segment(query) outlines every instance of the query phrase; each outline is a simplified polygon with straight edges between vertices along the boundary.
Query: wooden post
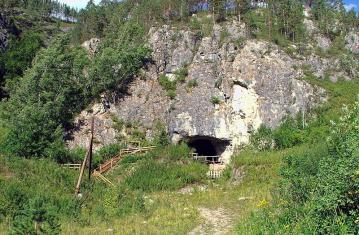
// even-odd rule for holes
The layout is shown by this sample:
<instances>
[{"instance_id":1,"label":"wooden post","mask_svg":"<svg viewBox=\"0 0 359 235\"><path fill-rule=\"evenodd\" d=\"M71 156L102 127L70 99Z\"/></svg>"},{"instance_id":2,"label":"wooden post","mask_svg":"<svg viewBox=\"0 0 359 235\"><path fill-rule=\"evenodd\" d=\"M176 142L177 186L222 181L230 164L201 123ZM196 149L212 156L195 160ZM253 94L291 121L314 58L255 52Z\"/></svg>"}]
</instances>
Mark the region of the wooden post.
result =
<instances>
[{"instance_id":1,"label":"wooden post","mask_svg":"<svg viewBox=\"0 0 359 235\"><path fill-rule=\"evenodd\" d=\"M88 161L89 171L88 177L89 181L91 180L92 168L92 154L93 156L92 152L93 146L94 130L94 116L92 116L91 123L91 135L89 149L89 157Z\"/></svg>"},{"instance_id":2,"label":"wooden post","mask_svg":"<svg viewBox=\"0 0 359 235\"><path fill-rule=\"evenodd\" d=\"M86 165L87 162L90 156L92 159L92 151L93 137L94 121L94 117L92 117L91 130L91 135L89 147L86 155L84 159L80 170L80 174L76 185L75 191L75 195L78 195L80 191L80 187L82 179ZM89 172L90 174L91 176L91 172ZM91 168L91 167L92 166L88 167Z\"/></svg>"}]
</instances>

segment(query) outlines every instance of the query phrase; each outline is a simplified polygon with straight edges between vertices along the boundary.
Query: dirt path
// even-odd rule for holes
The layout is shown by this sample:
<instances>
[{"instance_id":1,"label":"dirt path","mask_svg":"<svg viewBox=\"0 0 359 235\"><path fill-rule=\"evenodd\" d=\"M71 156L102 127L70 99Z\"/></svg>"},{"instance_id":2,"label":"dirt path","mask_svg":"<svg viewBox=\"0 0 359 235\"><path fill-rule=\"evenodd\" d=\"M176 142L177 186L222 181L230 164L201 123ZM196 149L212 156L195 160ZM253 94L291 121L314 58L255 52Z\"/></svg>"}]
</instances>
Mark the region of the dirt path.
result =
<instances>
[{"instance_id":1,"label":"dirt path","mask_svg":"<svg viewBox=\"0 0 359 235\"><path fill-rule=\"evenodd\" d=\"M222 235L228 233L232 226L232 217L226 210L222 208L214 209L203 208L199 208L200 215L204 218L204 222L192 230L188 235L200 235L204 234L217 235Z\"/></svg>"}]
</instances>

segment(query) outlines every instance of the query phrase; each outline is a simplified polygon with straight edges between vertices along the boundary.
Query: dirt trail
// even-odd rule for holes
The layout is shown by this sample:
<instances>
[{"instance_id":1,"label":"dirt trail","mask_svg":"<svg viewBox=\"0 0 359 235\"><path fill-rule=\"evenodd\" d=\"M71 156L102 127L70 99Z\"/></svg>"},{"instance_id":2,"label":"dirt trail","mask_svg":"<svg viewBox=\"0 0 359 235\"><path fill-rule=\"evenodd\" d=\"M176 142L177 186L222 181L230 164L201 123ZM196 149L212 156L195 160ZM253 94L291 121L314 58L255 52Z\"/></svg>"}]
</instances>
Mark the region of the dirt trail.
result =
<instances>
[{"instance_id":1,"label":"dirt trail","mask_svg":"<svg viewBox=\"0 0 359 235\"><path fill-rule=\"evenodd\" d=\"M217 235L222 235L228 233L232 226L232 217L226 210L222 208L214 209L203 208L199 208L200 215L204 218L204 222L195 228L190 232L189 231L188 235L200 235L204 234Z\"/></svg>"}]
</instances>

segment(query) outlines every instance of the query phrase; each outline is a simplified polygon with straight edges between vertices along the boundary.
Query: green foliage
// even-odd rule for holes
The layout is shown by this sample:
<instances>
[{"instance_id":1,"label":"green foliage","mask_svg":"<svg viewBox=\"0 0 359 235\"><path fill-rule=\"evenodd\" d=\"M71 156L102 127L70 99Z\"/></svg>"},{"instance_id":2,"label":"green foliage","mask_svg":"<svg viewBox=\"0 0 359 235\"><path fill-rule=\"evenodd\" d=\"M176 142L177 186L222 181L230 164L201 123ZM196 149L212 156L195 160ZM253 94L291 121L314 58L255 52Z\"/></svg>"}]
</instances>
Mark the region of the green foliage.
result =
<instances>
[{"instance_id":1,"label":"green foliage","mask_svg":"<svg viewBox=\"0 0 359 235\"><path fill-rule=\"evenodd\" d=\"M137 190L147 191L149 192L165 190L175 190L180 188L188 184L196 182L202 180L205 173L203 166L199 163L192 163L188 165L181 166L180 164L176 163L161 163L154 161L147 161L140 166L132 175L125 179L125 184L132 189Z\"/></svg>"},{"instance_id":2,"label":"green foliage","mask_svg":"<svg viewBox=\"0 0 359 235\"><path fill-rule=\"evenodd\" d=\"M198 19L197 17L192 17L189 22L189 26L191 30L200 30L201 28L201 24Z\"/></svg>"},{"instance_id":3,"label":"green foliage","mask_svg":"<svg viewBox=\"0 0 359 235\"><path fill-rule=\"evenodd\" d=\"M184 83L186 78L188 75L188 70L187 66L185 66L175 71L174 73L176 77L176 81L181 82L179 83Z\"/></svg>"},{"instance_id":4,"label":"green foliage","mask_svg":"<svg viewBox=\"0 0 359 235\"><path fill-rule=\"evenodd\" d=\"M331 46L328 51L328 55L333 57L342 55L345 51L346 53L345 43L345 39L341 36L339 36L335 38L331 45Z\"/></svg>"},{"instance_id":5,"label":"green foliage","mask_svg":"<svg viewBox=\"0 0 359 235\"><path fill-rule=\"evenodd\" d=\"M273 130L263 125L261 125L259 129L251 135L250 140L251 145L256 149L261 151L273 149L283 149L290 148L294 146L302 144L308 141L309 137L306 137L311 130L308 128L303 128L303 124L302 115L298 114L297 118L288 117L284 119L280 126Z\"/></svg>"},{"instance_id":6,"label":"green foliage","mask_svg":"<svg viewBox=\"0 0 359 235\"><path fill-rule=\"evenodd\" d=\"M155 125L153 140L154 141L152 141L155 146L163 147L168 145L169 143L168 135L167 134L167 130L165 125L159 122L158 121Z\"/></svg>"},{"instance_id":7,"label":"green foliage","mask_svg":"<svg viewBox=\"0 0 359 235\"><path fill-rule=\"evenodd\" d=\"M273 149L275 144L274 140L273 139L273 135L272 130L264 125L261 125L259 129L254 133L251 135L250 140L251 145L255 148L262 151L265 150Z\"/></svg>"},{"instance_id":8,"label":"green foliage","mask_svg":"<svg viewBox=\"0 0 359 235\"><path fill-rule=\"evenodd\" d=\"M125 32L115 39L108 37L104 41L98 54L90 61L84 48L71 46L69 35L57 37L47 49L38 54L31 69L27 71L23 78L9 82L9 93L11 97L8 101L1 104L1 117L7 124L9 131L6 140L2 145L1 152L27 157L46 156L63 161L69 158L63 142L63 130L71 126L73 117L103 92L121 89L136 75L147 59L150 51L139 41L132 41L142 37L142 28L130 21L121 28ZM24 46L24 52L33 52L33 48L31 43ZM36 36L30 35L27 41Z\"/></svg>"},{"instance_id":9,"label":"green foliage","mask_svg":"<svg viewBox=\"0 0 359 235\"><path fill-rule=\"evenodd\" d=\"M9 79L13 78L17 76L22 76L24 71L31 66L31 62L40 48L43 47L44 42L43 35L30 30L23 33L20 38L16 40L13 36L9 42L9 47L4 55L5 74L5 78Z\"/></svg>"},{"instance_id":10,"label":"green foliage","mask_svg":"<svg viewBox=\"0 0 359 235\"><path fill-rule=\"evenodd\" d=\"M219 97L215 96L212 96L210 101L211 101L212 104L217 105L215 104L220 104L220 102L221 102Z\"/></svg>"},{"instance_id":11,"label":"green foliage","mask_svg":"<svg viewBox=\"0 0 359 235\"><path fill-rule=\"evenodd\" d=\"M171 99L174 99L176 96L176 91L174 90L171 90L167 91L166 95Z\"/></svg>"},{"instance_id":12,"label":"green foliage","mask_svg":"<svg viewBox=\"0 0 359 235\"><path fill-rule=\"evenodd\" d=\"M91 96L95 97L104 91L120 89L119 84L127 84L132 77L136 75L139 70L148 58L150 50L146 46L141 46L135 47L123 45L123 47L119 45L115 45L115 47L107 47L102 49L98 56L96 56L93 62L93 65L90 70L89 73L91 79L90 82L91 88L92 86Z\"/></svg>"},{"instance_id":13,"label":"green foliage","mask_svg":"<svg viewBox=\"0 0 359 235\"><path fill-rule=\"evenodd\" d=\"M118 187L108 188L104 191L103 198L97 206L96 210L99 216L108 219L115 217L122 217L137 213L145 212L144 197L143 193L136 191L132 191L125 187L121 186Z\"/></svg>"},{"instance_id":14,"label":"green foliage","mask_svg":"<svg viewBox=\"0 0 359 235\"><path fill-rule=\"evenodd\" d=\"M338 122L332 122L331 131L327 143L325 143L307 146L303 151L287 156L281 169L280 173L282 177L274 194L273 206L263 208L257 213L253 214L250 220L239 228L240 231L246 228L250 227L252 232L256 233L253 228L261 228L272 233L280 231L284 233L299 234L307 233L316 234L355 234L359 229L357 221L359 208L357 203L359 187L358 154L359 145L358 144L359 138L358 134L359 128L359 100L351 110L345 108L344 113Z\"/></svg>"},{"instance_id":15,"label":"green foliage","mask_svg":"<svg viewBox=\"0 0 359 235\"><path fill-rule=\"evenodd\" d=\"M13 234L59 234L60 230L59 224L61 223L60 218L64 219L68 218L77 219L79 215L81 206L81 202L73 198L73 187L77 173L60 167L50 160L28 160L15 157L0 157L1 164L0 175L0 217L7 218L11 225L10 229Z\"/></svg>"},{"instance_id":16,"label":"green foliage","mask_svg":"<svg viewBox=\"0 0 359 235\"><path fill-rule=\"evenodd\" d=\"M190 158L190 148L184 143L177 145L169 145L165 147L147 155L146 160L141 162L134 173L127 177L124 182L128 187L134 190L138 190L147 192L151 192L165 190L176 190L188 184L191 184L196 182L200 182L205 178L207 167L201 163L193 162Z\"/></svg>"},{"instance_id":17,"label":"green foliage","mask_svg":"<svg viewBox=\"0 0 359 235\"><path fill-rule=\"evenodd\" d=\"M354 78L358 78L359 76L359 62L356 61L354 57L354 55L348 54L347 55L343 55L340 60L340 63L341 67L350 77Z\"/></svg>"},{"instance_id":18,"label":"green foliage","mask_svg":"<svg viewBox=\"0 0 359 235\"><path fill-rule=\"evenodd\" d=\"M117 116L116 115L112 115L111 118L113 122L113 127L117 132L121 132L123 128L125 125L125 124L124 120L123 120Z\"/></svg>"},{"instance_id":19,"label":"green foliage","mask_svg":"<svg viewBox=\"0 0 359 235\"><path fill-rule=\"evenodd\" d=\"M197 79L192 79L188 81L187 86L188 89L193 89L193 88L198 86L198 82Z\"/></svg>"},{"instance_id":20,"label":"green foliage","mask_svg":"<svg viewBox=\"0 0 359 235\"><path fill-rule=\"evenodd\" d=\"M159 77L158 81L159 83L166 91L167 96L173 99L176 97L177 81L178 80L170 81L169 78L165 75L163 74Z\"/></svg>"},{"instance_id":21,"label":"green foliage","mask_svg":"<svg viewBox=\"0 0 359 235\"><path fill-rule=\"evenodd\" d=\"M25 9L33 14L36 13L42 15L40 16L50 17L51 14L60 15L64 15L67 19L70 17L74 17L78 14L77 13L75 9L68 6L67 5L55 0L49 1L43 1L29 0L25 1L19 0L0 0L0 5L1 9L10 10L8 9L19 8Z\"/></svg>"},{"instance_id":22,"label":"green foliage","mask_svg":"<svg viewBox=\"0 0 359 235\"><path fill-rule=\"evenodd\" d=\"M60 227L59 220L56 214L56 209L50 204L46 198L39 196L41 197L36 197L28 201L28 203L20 213L20 214L16 216L13 222L11 234L60 234L61 230Z\"/></svg>"},{"instance_id":23,"label":"green foliage","mask_svg":"<svg viewBox=\"0 0 359 235\"><path fill-rule=\"evenodd\" d=\"M175 91L176 89L176 81L170 81L166 75L165 74L161 74L158 80L159 84L167 91L171 91L169 90Z\"/></svg>"},{"instance_id":24,"label":"green foliage","mask_svg":"<svg viewBox=\"0 0 359 235\"><path fill-rule=\"evenodd\" d=\"M103 147L99 150L96 153L94 157L93 162L94 167L98 166L100 162L101 163L102 163L116 156L124 146L123 145L119 143L114 143L116 144L110 144Z\"/></svg>"},{"instance_id":25,"label":"green foliage","mask_svg":"<svg viewBox=\"0 0 359 235\"><path fill-rule=\"evenodd\" d=\"M276 148L282 149L287 148L289 148L302 143L304 142L304 136L300 129L298 127L299 123L297 122L292 118L288 117L280 126L280 127L276 129L273 133L273 138L275 142Z\"/></svg>"},{"instance_id":26,"label":"green foliage","mask_svg":"<svg viewBox=\"0 0 359 235\"><path fill-rule=\"evenodd\" d=\"M1 115L6 121L9 128L9 132L3 148L4 152L27 157L41 156L46 152L53 154L57 151L62 153L63 149L54 150L56 146L62 148L61 141L63 136L62 131L64 127L69 126L71 120L75 112L83 108L85 97L83 89L85 79L82 72L84 68L88 63L85 51L79 48L67 49L68 37L58 37L48 49L41 52L37 57L34 65L10 92L11 97L6 103L2 104Z\"/></svg>"},{"instance_id":27,"label":"green foliage","mask_svg":"<svg viewBox=\"0 0 359 235\"><path fill-rule=\"evenodd\" d=\"M221 31L220 36L220 40L221 44L230 36L230 32L229 34L228 30L225 29Z\"/></svg>"}]
</instances>

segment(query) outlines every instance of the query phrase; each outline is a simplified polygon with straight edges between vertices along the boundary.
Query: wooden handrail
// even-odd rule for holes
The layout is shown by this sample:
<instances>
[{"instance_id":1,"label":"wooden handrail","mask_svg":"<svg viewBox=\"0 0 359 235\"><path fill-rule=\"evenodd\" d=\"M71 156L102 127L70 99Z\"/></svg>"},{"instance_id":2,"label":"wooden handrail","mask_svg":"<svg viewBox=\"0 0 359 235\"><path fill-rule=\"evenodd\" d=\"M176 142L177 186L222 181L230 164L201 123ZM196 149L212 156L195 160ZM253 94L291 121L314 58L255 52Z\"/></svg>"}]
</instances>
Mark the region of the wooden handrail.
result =
<instances>
[{"instance_id":1,"label":"wooden handrail","mask_svg":"<svg viewBox=\"0 0 359 235\"><path fill-rule=\"evenodd\" d=\"M105 173L106 172L113 168L117 163L118 162L124 157L131 154L142 153L149 151L155 148L155 146L146 146L148 147L129 148L125 149L121 149L118 155L102 164L94 170L93 175L96 176L99 174Z\"/></svg>"}]
</instances>

